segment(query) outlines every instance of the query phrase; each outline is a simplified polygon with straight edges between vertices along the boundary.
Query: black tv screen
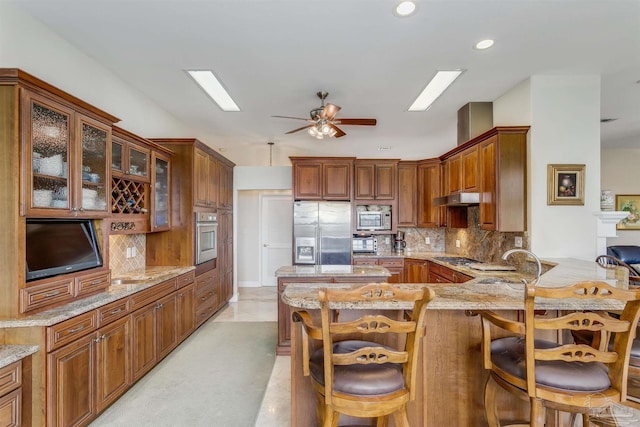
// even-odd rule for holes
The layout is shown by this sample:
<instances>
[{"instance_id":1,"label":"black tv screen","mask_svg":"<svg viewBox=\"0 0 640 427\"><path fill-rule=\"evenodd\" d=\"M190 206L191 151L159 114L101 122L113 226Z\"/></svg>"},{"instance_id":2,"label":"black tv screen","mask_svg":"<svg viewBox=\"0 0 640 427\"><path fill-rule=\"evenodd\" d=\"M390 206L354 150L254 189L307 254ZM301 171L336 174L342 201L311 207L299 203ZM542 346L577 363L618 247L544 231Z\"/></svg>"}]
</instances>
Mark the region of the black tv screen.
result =
<instances>
[{"instance_id":1,"label":"black tv screen","mask_svg":"<svg viewBox=\"0 0 640 427\"><path fill-rule=\"evenodd\" d=\"M102 262L95 229L92 219L27 219L26 224L26 280L30 281L102 266Z\"/></svg>"}]
</instances>

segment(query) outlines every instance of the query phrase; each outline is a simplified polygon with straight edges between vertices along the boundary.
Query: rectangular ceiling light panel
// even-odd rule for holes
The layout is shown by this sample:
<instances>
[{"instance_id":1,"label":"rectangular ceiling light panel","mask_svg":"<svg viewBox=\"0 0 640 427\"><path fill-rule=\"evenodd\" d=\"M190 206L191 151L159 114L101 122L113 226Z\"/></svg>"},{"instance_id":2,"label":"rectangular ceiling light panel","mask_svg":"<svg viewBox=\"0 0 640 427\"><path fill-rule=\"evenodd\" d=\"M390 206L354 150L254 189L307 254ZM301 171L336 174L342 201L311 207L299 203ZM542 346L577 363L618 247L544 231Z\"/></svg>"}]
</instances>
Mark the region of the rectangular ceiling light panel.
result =
<instances>
[{"instance_id":1,"label":"rectangular ceiling light panel","mask_svg":"<svg viewBox=\"0 0 640 427\"><path fill-rule=\"evenodd\" d=\"M464 70L449 70L447 71L438 71L426 87L416 99L413 104L409 107L409 111L426 111L432 104L456 79Z\"/></svg>"},{"instance_id":2,"label":"rectangular ceiling light panel","mask_svg":"<svg viewBox=\"0 0 640 427\"><path fill-rule=\"evenodd\" d=\"M189 74L201 87L219 106L224 111L240 111L240 109L212 72L208 70L187 70Z\"/></svg>"}]
</instances>

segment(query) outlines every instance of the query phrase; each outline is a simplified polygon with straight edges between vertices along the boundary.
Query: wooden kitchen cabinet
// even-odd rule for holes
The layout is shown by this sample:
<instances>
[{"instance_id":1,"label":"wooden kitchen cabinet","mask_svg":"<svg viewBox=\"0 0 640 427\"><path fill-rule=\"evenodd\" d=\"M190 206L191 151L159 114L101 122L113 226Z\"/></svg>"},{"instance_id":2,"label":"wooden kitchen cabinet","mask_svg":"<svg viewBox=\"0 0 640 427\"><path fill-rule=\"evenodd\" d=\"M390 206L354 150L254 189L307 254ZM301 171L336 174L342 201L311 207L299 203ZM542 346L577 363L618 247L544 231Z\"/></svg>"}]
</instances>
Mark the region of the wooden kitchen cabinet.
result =
<instances>
[{"instance_id":1,"label":"wooden kitchen cabinet","mask_svg":"<svg viewBox=\"0 0 640 427\"><path fill-rule=\"evenodd\" d=\"M473 279L472 277L464 274L457 271L433 262L428 262L428 283L463 283Z\"/></svg>"},{"instance_id":2,"label":"wooden kitchen cabinet","mask_svg":"<svg viewBox=\"0 0 640 427\"><path fill-rule=\"evenodd\" d=\"M431 228L441 226L440 212L440 208L433 206L433 199L440 196L441 192L441 167L439 159L430 159L418 162L417 171L417 181L418 194L417 213L417 223L418 227Z\"/></svg>"},{"instance_id":3,"label":"wooden kitchen cabinet","mask_svg":"<svg viewBox=\"0 0 640 427\"><path fill-rule=\"evenodd\" d=\"M157 361L157 355L156 351L157 345L156 312L155 304L151 304L145 308L137 311L131 315L132 370L133 381L135 381L141 377L153 367Z\"/></svg>"},{"instance_id":4,"label":"wooden kitchen cabinet","mask_svg":"<svg viewBox=\"0 0 640 427\"><path fill-rule=\"evenodd\" d=\"M177 300L177 315L176 330L178 342L181 342L195 330L196 323L195 308L195 285L192 280L192 283L178 290L176 294Z\"/></svg>"},{"instance_id":5,"label":"wooden kitchen cabinet","mask_svg":"<svg viewBox=\"0 0 640 427\"><path fill-rule=\"evenodd\" d=\"M94 332L48 354L47 358L48 372L47 389L49 394L47 416L47 426L54 427L66 427L82 425L86 424L96 413L95 394L95 374L96 370L95 351L95 346L98 335Z\"/></svg>"},{"instance_id":6,"label":"wooden kitchen cabinet","mask_svg":"<svg viewBox=\"0 0 640 427\"><path fill-rule=\"evenodd\" d=\"M213 269L197 276L196 275L195 284L196 314L196 324L199 326L212 316L220 305L219 277L219 273L218 269Z\"/></svg>"},{"instance_id":7,"label":"wooden kitchen cabinet","mask_svg":"<svg viewBox=\"0 0 640 427\"><path fill-rule=\"evenodd\" d=\"M354 199L359 200L395 200L398 175L398 159L378 159L374 160L356 159L354 163Z\"/></svg>"},{"instance_id":8,"label":"wooden kitchen cabinet","mask_svg":"<svg viewBox=\"0 0 640 427\"><path fill-rule=\"evenodd\" d=\"M195 178L194 183L195 191L194 205L207 208L213 208L217 207L218 199L218 190L219 182L218 165L215 159L209 153L204 150L199 148L195 148L194 153L194 166L195 164L194 174Z\"/></svg>"},{"instance_id":9,"label":"wooden kitchen cabinet","mask_svg":"<svg viewBox=\"0 0 640 427\"><path fill-rule=\"evenodd\" d=\"M479 155L478 146L472 146L445 160L445 169L448 180L448 194L463 192L477 192L479 187L478 183L479 179Z\"/></svg>"},{"instance_id":10,"label":"wooden kitchen cabinet","mask_svg":"<svg viewBox=\"0 0 640 427\"><path fill-rule=\"evenodd\" d=\"M219 250L218 255L217 264L219 272L219 278L220 300L218 308L225 304L233 295L233 216L232 211L224 209L218 211L219 224L218 245Z\"/></svg>"},{"instance_id":11,"label":"wooden kitchen cabinet","mask_svg":"<svg viewBox=\"0 0 640 427\"><path fill-rule=\"evenodd\" d=\"M150 231L155 232L166 231L171 228L171 165L170 156L166 154L154 151L152 154L152 168L151 191L150 218Z\"/></svg>"},{"instance_id":12,"label":"wooden kitchen cabinet","mask_svg":"<svg viewBox=\"0 0 640 427\"><path fill-rule=\"evenodd\" d=\"M176 323L177 315L177 297L176 293L173 293L159 300L156 305L156 310L157 344L158 360L164 358L177 344L177 327Z\"/></svg>"},{"instance_id":13,"label":"wooden kitchen cabinet","mask_svg":"<svg viewBox=\"0 0 640 427\"><path fill-rule=\"evenodd\" d=\"M96 404L98 413L102 411L124 393L131 384L130 318L128 316L119 319L98 330L98 339L96 353Z\"/></svg>"},{"instance_id":14,"label":"wooden kitchen cabinet","mask_svg":"<svg viewBox=\"0 0 640 427\"><path fill-rule=\"evenodd\" d=\"M409 258L405 258L404 261L404 267L405 279L406 283L427 283L427 275L428 269L426 260L422 260Z\"/></svg>"},{"instance_id":15,"label":"wooden kitchen cabinet","mask_svg":"<svg viewBox=\"0 0 640 427\"><path fill-rule=\"evenodd\" d=\"M123 129L114 127L112 141L112 158L111 167L113 176L124 177L144 182L150 182L151 174L151 150L144 142L136 143L140 138Z\"/></svg>"},{"instance_id":16,"label":"wooden kitchen cabinet","mask_svg":"<svg viewBox=\"0 0 640 427\"><path fill-rule=\"evenodd\" d=\"M480 169L480 228L484 230L493 230L503 232L521 232L526 230L526 137L529 127L496 127L476 138L479 145Z\"/></svg>"},{"instance_id":17,"label":"wooden kitchen cabinet","mask_svg":"<svg viewBox=\"0 0 640 427\"><path fill-rule=\"evenodd\" d=\"M97 120L81 113L70 106L43 95L26 90L22 94L22 112L26 124L22 135L25 148L23 169L25 173L23 208L24 214L30 216L65 217L89 216L94 217L105 217L109 213L108 200L110 195L111 123Z\"/></svg>"},{"instance_id":18,"label":"wooden kitchen cabinet","mask_svg":"<svg viewBox=\"0 0 640 427\"><path fill-rule=\"evenodd\" d=\"M234 164L224 159L218 159L219 177L219 200L218 207L229 209L233 207L233 170Z\"/></svg>"},{"instance_id":19,"label":"wooden kitchen cabinet","mask_svg":"<svg viewBox=\"0 0 640 427\"><path fill-rule=\"evenodd\" d=\"M22 425L22 402L23 398L22 393L22 361L18 360L0 369L0 426L5 427L17 427Z\"/></svg>"},{"instance_id":20,"label":"wooden kitchen cabinet","mask_svg":"<svg viewBox=\"0 0 640 427\"><path fill-rule=\"evenodd\" d=\"M351 200L352 186L353 177L352 172L354 158L348 157L325 158L323 157L289 157L292 163L293 185L293 192L294 200Z\"/></svg>"},{"instance_id":21,"label":"wooden kitchen cabinet","mask_svg":"<svg viewBox=\"0 0 640 427\"><path fill-rule=\"evenodd\" d=\"M418 191L418 175L417 162L411 161L400 161L398 164L398 198L396 214L398 227L413 227L417 226L418 205L419 196Z\"/></svg>"},{"instance_id":22,"label":"wooden kitchen cabinet","mask_svg":"<svg viewBox=\"0 0 640 427\"><path fill-rule=\"evenodd\" d=\"M404 283L404 258L400 257L383 257L368 256L364 257L352 257L352 265L378 265L387 268L391 274L386 280L387 283Z\"/></svg>"}]
</instances>

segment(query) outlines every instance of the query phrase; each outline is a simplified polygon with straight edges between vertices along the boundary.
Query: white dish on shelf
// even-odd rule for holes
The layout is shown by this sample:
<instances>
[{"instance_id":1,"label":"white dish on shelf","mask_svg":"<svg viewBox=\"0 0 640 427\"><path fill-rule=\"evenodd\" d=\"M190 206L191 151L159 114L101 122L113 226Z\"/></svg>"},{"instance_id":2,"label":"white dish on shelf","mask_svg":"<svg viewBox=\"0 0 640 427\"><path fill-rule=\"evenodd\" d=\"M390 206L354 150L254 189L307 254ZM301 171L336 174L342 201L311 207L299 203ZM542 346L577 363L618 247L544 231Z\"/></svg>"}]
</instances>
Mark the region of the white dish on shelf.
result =
<instances>
[{"instance_id":1,"label":"white dish on shelf","mask_svg":"<svg viewBox=\"0 0 640 427\"><path fill-rule=\"evenodd\" d=\"M62 176L63 166L62 155L58 154L53 156L40 159L39 166L39 171L41 174L53 176Z\"/></svg>"},{"instance_id":2,"label":"white dish on shelf","mask_svg":"<svg viewBox=\"0 0 640 427\"><path fill-rule=\"evenodd\" d=\"M51 204L52 207L57 208L66 208L68 207L68 203L67 200L53 200Z\"/></svg>"},{"instance_id":3,"label":"white dish on shelf","mask_svg":"<svg viewBox=\"0 0 640 427\"><path fill-rule=\"evenodd\" d=\"M88 200L95 201L95 199L97 196L97 190L96 190L84 188L82 189L82 193L83 201Z\"/></svg>"},{"instance_id":4,"label":"white dish on shelf","mask_svg":"<svg viewBox=\"0 0 640 427\"><path fill-rule=\"evenodd\" d=\"M50 206L52 201L53 195L53 190L33 190L33 206L42 207L46 207Z\"/></svg>"}]
</instances>

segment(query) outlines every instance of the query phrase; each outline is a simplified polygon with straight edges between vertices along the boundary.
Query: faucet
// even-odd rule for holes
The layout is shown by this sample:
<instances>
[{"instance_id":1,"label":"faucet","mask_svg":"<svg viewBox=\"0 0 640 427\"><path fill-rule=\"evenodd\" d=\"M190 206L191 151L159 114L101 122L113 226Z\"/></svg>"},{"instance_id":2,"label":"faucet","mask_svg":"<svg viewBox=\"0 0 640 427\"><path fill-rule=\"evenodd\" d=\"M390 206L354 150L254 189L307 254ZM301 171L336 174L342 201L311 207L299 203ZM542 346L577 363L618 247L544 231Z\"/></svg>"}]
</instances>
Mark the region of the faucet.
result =
<instances>
[{"instance_id":1,"label":"faucet","mask_svg":"<svg viewBox=\"0 0 640 427\"><path fill-rule=\"evenodd\" d=\"M505 260L512 254L517 252L524 253L532 257L536 260L537 264L537 267L536 284L539 279L542 273L542 267L541 262L538 256L537 256L532 252L528 250L515 248L517 249L512 249L507 251L502 255L502 259Z\"/></svg>"}]
</instances>

